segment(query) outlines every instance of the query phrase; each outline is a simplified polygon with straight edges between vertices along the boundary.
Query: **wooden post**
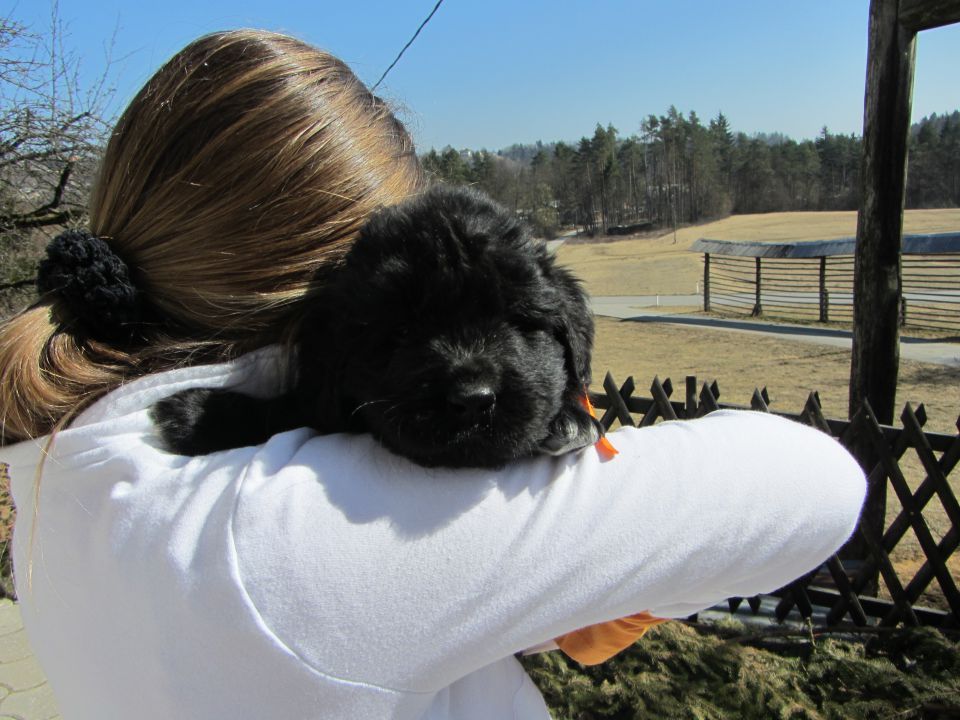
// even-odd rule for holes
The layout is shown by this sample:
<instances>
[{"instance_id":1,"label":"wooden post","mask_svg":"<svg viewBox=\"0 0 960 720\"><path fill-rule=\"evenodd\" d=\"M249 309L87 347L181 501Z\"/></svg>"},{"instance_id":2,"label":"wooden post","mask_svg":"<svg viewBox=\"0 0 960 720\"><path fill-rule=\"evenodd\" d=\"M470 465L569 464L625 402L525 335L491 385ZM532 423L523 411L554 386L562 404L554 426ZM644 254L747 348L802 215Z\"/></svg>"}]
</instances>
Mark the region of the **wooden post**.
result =
<instances>
[{"instance_id":1,"label":"wooden post","mask_svg":"<svg viewBox=\"0 0 960 720\"><path fill-rule=\"evenodd\" d=\"M826 256L820 258L819 279L819 294L820 316L820 322L827 322L829 318L829 299L826 287Z\"/></svg>"},{"instance_id":2,"label":"wooden post","mask_svg":"<svg viewBox=\"0 0 960 720\"><path fill-rule=\"evenodd\" d=\"M863 138L861 172L861 201L858 214L854 272L854 296L849 413L852 418L865 402L869 403L878 421L889 426L893 421L899 362L899 318L902 287L900 256L912 87L916 47L916 32L903 27L899 21L900 0L871 0L869 14L868 55L865 89ZM860 523L876 536L881 535L885 525L886 479L882 474L878 481L869 485ZM868 440L861 437L851 449L868 473L879 459ZM859 532L844 548L842 557L868 557L869 547ZM876 590L876 575L870 584Z\"/></svg>"},{"instance_id":3,"label":"wooden post","mask_svg":"<svg viewBox=\"0 0 960 720\"><path fill-rule=\"evenodd\" d=\"M698 410L697 385L697 376L686 376L685 391L686 389L685 404L685 412L684 417L688 419L695 418Z\"/></svg>"},{"instance_id":4,"label":"wooden post","mask_svg":"<svg viewBox=\"0 0 960 720\"><path fill-rule=\"evenodd\" d=\"M905 190L906 166L916 34L903 28L898 21L899 0L871 0L865 101L861 185L862 197L858 215L854 278L854 318L849 409L851 417L867 399L880 423L891 424L893 419L899 360L899 321L901 290L900 248Z\"/></svg>"},{"instance_id":5,"label":"wooden post","mask_svg":"<svg viewBox=\"0 0 960 720\"><path fill-rule=\"evenodd\" d=\"M910 31L915 32L960 22L960 0L900 0L898 11L900 23Z\"/></svg>"},{"instance_id":6,"label":"wooden post","mask_svg":"<svg viewBox=\"0 0 960 720\"><path fill-rule=\"evenodd\" d=\"M758 317L762 314L761 293L761 259L758 255L755 259L755 304L751 314L754 317Z\"/></svg>"},{"instance_id":7,"label":"wooden post","mask_svg":"<svg viewBox=\"0 0 960 720\"><path fill-rule=\"evenodd\" d=\"M705 253L704 268L704 311L709 313L710 309L710 253Z\"/></svg>"}]
</instances>

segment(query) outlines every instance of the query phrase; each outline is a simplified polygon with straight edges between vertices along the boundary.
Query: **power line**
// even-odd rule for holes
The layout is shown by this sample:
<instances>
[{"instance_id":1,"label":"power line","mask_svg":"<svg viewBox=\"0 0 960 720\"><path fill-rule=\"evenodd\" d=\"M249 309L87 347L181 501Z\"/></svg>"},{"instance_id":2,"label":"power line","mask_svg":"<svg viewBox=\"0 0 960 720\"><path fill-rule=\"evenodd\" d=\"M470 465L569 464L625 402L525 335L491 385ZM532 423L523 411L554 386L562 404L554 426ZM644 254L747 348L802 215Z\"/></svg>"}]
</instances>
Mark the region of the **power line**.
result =
<instances>
[{"instance_id":1,"label":"power line","mask_svg":"<svg viewBox=\"0 0 960 720\"><path fill-rule=\"evenodd\" d=\"M372 87L371 92L375 91L376 89L401 58L404 53L414 41L424 27L430 20L442 4L443 0L438 0L433 9L427 17L421 24L413 35L390 65L384 72L380 78Z\"/></svg>"}]
</instances>

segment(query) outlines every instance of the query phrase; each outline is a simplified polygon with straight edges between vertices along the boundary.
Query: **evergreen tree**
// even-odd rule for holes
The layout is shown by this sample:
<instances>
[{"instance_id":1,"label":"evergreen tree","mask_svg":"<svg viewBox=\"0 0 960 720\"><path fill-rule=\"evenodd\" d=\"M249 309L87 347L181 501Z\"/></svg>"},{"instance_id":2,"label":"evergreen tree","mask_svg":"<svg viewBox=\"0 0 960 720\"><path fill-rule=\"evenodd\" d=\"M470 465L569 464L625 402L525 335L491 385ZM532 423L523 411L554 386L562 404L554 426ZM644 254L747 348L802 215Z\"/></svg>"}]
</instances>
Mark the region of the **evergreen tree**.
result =
<instances>
[{"instance_id":1,"label":"evergreen tree","mask_svg":"<svg viewBox=\"0 0 960 720\"><path fill-rule=\"evenodd\" d=\"M858 136L835 134L824 126L816 139L797 141L777 132L751 135L733 132L728 119L721 111L705 127L693 110L688 115L671 106L663 116L650 115L640 123L639 134L621 138L614 126L597 124L591 137L582 137L576 146L562 142L512 146L496 153L448 148L426 152L421 158L428 175L442 181L475 184L531 222L538 233L549 237L561 226L576 226L591 234L605 232L612 226L647 221L666 228L734 213L837 209L850 210L858 208L861 140ZM960 110L946 115L931 115L915 124L911 138L907 192L907 207L960 206Z\"/></svg>"}]
</instances>

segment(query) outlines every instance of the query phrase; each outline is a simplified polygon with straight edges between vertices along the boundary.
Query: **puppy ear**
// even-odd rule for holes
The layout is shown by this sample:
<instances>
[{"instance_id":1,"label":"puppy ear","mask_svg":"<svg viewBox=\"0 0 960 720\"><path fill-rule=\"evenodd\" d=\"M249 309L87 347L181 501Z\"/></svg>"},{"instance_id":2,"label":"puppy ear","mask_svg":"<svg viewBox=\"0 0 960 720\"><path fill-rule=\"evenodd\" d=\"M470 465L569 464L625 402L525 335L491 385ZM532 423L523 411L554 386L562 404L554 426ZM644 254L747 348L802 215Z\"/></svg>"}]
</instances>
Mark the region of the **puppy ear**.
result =
<instances>
[{"instance_id":1,"label":"puppy ear","mask_svg":"<svg viewBox=\"0 0 960 720\"><path fill-rule=\"evenodd\" d=\"M571 373L571 380L575 380L579 392L591 379L591 363L594 334L594 323L587 296L580 282L569 271L556 265L552 257L544 253L541 264L546 280L556 289L556 314L554 315L558 340L562 343L565 349L567 365Z\"/></svg>"}]
</instances>

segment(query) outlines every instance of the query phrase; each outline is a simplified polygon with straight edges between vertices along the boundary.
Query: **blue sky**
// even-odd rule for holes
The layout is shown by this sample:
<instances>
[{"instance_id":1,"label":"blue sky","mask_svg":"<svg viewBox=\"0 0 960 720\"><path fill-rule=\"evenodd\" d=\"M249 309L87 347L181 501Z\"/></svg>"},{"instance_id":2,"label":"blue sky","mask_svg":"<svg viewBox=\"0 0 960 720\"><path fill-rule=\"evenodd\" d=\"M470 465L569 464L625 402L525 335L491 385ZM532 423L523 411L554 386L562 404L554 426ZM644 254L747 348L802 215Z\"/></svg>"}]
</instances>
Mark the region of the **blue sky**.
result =
<instances>
[{"instance_id":1,"label":"blue sky","mask_svg":"<svg viewBox=\"0 0 960 720\"><path fill-rule=\"evenodd\" d=\"M446 146L497 149L515 142L578 140L599 124L613 124L624 136L636 133L647 114L664 114L672 103L682 112L696 111L704 121L722 111L737 132L782 132L796 139L814 138L825 124L835 133L861 133L869 0L807 0L803 2L664 0L446 0L384 82L379 93L401 105L401 113L421 149ZM115 30L113 78L121 107L165 60L193 38L218 29L248 26L287 32L340 55L368 85L377 80L434 5L436 0L275 1L253 0L168 0L162 4L125 0L59 0L59 14L70 30L67 46L82 56L84 79L98 76ZM914 118L960 108L960 24L920 34L913 111ZM18 0L7 12L39 32L49 25L50 5L44 0Z\"/></svg>"}]
</instances>

